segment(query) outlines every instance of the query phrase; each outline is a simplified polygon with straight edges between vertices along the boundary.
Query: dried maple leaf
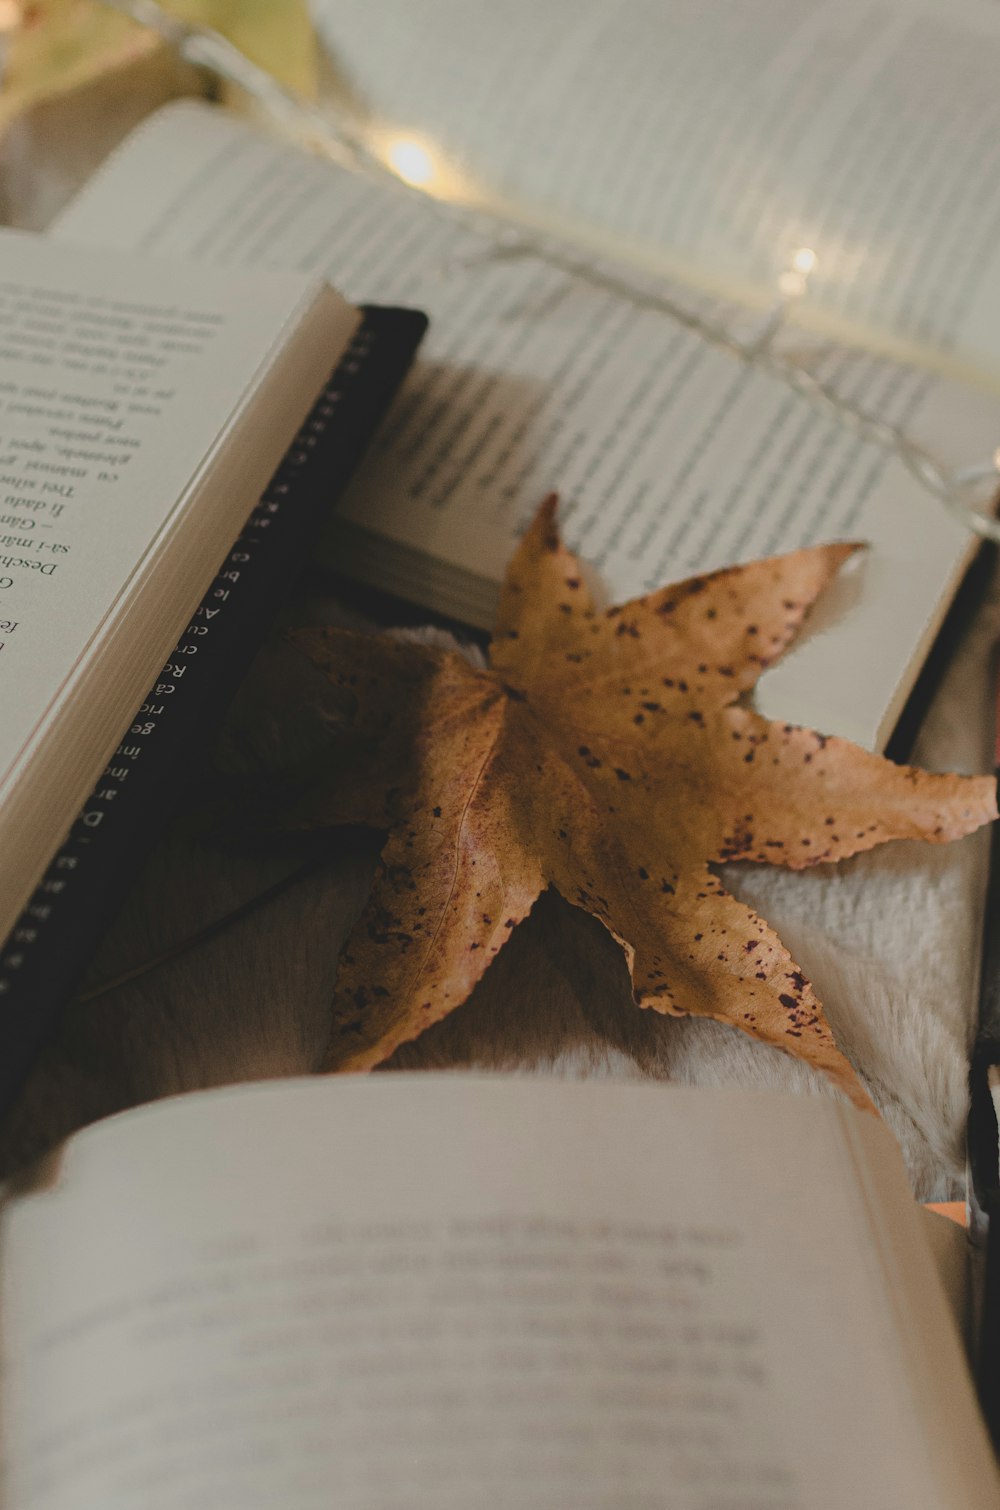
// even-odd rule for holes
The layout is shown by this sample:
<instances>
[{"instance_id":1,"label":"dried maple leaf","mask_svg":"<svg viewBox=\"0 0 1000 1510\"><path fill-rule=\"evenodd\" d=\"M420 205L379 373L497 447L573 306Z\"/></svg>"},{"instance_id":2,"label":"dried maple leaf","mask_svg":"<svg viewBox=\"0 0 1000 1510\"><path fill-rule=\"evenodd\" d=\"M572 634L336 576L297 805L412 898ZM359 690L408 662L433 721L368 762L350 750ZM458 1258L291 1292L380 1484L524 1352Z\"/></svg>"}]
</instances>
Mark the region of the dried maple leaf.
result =
<instances>
[{"instance_id":1,"label":"dried maple leaf","mask_svg":"<svg viewBox=\"0 0 1000 1510\"><path fill-rule=\"evenodd\" d=\"M666 1014L704 1016L731 1024L824 1070L858 1105L871 1105L834 1039L810 984L766 923L727 893L709 865L735 858L799 868L841 859L898 836L942 842L969 832L995 815L993 779L928 774L892 764L845 741L765 719L738 700L795 637L809 606L854 547L833 544L694 578L607 611L595 610L576 561L559 540L553 499L547 500L510 564L487 671L450 651L342 631L301 631L296 642L354 702L348 736L316 816L328 822L366 822L391 828L373 893L342 954L327 1068L368 1069L462 1003L515 928L548 885L601 921L623 948L637 1004Z\"/></svg>"}]
</instances>

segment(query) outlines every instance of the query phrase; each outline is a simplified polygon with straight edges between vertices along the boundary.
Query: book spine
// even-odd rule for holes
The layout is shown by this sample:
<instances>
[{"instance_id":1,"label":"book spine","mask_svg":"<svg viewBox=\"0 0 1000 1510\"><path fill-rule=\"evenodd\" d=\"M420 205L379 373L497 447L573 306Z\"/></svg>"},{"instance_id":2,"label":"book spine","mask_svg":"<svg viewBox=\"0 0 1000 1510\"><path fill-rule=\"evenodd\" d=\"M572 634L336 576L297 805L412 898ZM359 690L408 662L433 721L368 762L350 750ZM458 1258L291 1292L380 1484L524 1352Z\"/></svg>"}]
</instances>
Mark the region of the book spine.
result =
<instances>
[{"instance_id":1,"label":"book spine","mask_svg":"<svg viewBox=\"0 0 1000 1510\"><path fill-rule=\"evenodd\" d=\"M183 795L183 773L189 753L210 740L282 601L323 528L331 505L344 489L411 362L428 323L418 311L369 307L356 333L194 615L188 627L139 709L66 839L0 952L0 1111L14 1099L123 900L135 870Z\"/></svg>"}]
</instances>

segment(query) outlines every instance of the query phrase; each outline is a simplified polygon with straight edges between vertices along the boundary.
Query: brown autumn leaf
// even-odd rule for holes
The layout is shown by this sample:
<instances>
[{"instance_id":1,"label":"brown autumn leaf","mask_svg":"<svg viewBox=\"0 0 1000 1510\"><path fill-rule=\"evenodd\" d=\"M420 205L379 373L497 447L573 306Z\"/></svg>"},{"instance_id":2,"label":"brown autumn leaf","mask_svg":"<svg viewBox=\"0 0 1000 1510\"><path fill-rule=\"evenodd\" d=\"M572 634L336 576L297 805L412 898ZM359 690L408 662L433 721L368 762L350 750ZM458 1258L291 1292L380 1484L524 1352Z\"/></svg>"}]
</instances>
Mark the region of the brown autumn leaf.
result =
<instances>
[{"instance_id":1,"label":"brown autumn leaf","mask_svg":"<svg viewBox=\"0 0 1000 1510\"><path fill-rule=\"evenodd\" d=\"M310 802L308 821L367 823L390 828L373 893L341 956L327 1069L368 1070L462 1003L543 890L550 886L600 920L623 948L637 1005L668 1014L706 1016L732 1025L821 1069L859 1105L871 1105L834 1039L810 984L766 922L726 892L710 865L735 858L800 868L841 859L895 837L950 841L996 816L993 779L929 774L892 764L845 741L763 718L739 700L794 639L811 604L854 547L832 544L697 577L606 611L595 610L575 559L559 540L553 497L544 504L508 568L487 670L476 669L459 653L349 631L303 630L293 637L353 704L347 737L320 801Z\"/></svg>"}]
</instances>

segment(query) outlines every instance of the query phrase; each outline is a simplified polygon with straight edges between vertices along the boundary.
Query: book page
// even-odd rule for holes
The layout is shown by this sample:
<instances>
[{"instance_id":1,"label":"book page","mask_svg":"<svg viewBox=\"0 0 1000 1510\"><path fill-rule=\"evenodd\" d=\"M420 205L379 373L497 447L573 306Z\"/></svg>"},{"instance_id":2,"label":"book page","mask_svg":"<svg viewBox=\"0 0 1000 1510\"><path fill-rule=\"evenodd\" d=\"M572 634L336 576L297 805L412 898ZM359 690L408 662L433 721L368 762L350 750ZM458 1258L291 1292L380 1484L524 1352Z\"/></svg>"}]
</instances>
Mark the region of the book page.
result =
<instances>
[{"instance_id":1,"label":"book page","mask_svg":"<svg viewBox=\"0 0 1000 1510\"><path fill-rule=\"evenodd\" d=\"M566 537L602 577L609 599L619 601L690 573L814 542L845 537L871 541L872 549L829 595L809 641L763 679L761 698L767 712L878 746L888 738L920 659L971 548L968 533L896 462L809 407L782 385L706 345L675 322L575 281L546 263L493 256L490 245L421 205L255 135L220 113L185 104L157 116L96 178L56 227L57 235L244 266L258 264L327 270L354 300L413 303L430 312L431 328L420 358L369 458L339 507L334 560L364 577L366 560L343 536L352 526L423 557L387 583L386 550L374 545L371 576L419 602L489 626L491 597L455 591L455 571L495 585L528 518L548 491L561 493ZM907 425L951 466L992 453L997 438L995 406L987 396L874 357L821 346L811 354L817 370L875 413ZM443 567L453 580L439 588Z\"/></svg>"},{"instance_id":2,"label":"book page","mask_svg":"<svg viewBox=\"0 0 1000 1510\"><path fill-rule=\"evenodd\" d=\"M302 305L303 283L290 279L257 280L253 319L246 318L247 286L213 273L139 264L128 258L69 251L45 239L5 232L0 295L0 647L0 799L74 667L87 654L123 589L159 538L185 508L191 486L241 401Z\"/></svg>"},{"instance_id":3,"label":"book page","mask_svg":"<svg viewBox=\"0 0 1000 1510\"><path fill-rule=\"evenodd\" d=\"M2 1228L5 1510L171 1509L198 1504L351 1510L620 1510L841 1510L852 1502L892 1510L987 1510L998 1490L956 1339L889 1137L872 1123L877 1184L896 1190L901 1243L910 1244L906 1290L887 1305L885 1263L833 1106L807 1100L687 1090L397 1075L265 1085L187 1098L120 1117L73 1140L48 1190L10 1203ZM936 1404L951 1434L941 1441Z\"/></svg>"},{"instance_id":4,"label":"book page","mask_svg":"<svg viewBox=\"0 0 1000 1510\"><path fill-rule=\"evenodd\" d=\"M458 179L458 191L507 201L534 221L608 240L647 263L664 254L687 274L774 290L796 249L810 248L818 258L804 302L919 345L954 351L1000 376L1000 179L999 14L991 0L718 0L503 0L386 1L375 12L361 0L312 0L321 34L383 150L412 135L445 155L444 179Z\"/></svg>"}]
</instances>

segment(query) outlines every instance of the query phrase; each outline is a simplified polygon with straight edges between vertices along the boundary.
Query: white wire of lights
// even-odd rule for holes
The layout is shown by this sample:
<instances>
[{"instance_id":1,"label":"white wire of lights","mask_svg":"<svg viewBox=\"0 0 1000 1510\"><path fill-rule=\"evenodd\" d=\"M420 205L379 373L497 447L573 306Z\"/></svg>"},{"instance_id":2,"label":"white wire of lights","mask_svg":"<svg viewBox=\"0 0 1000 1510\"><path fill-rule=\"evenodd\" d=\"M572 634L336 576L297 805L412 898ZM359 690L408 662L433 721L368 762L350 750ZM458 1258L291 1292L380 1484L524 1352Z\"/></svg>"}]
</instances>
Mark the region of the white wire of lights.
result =
<instances>
[{"instance_id":1,"label":"white wire of lights","mask_svg":"<svg viewBox=\"0 0 1000 1510\"><path fill-rule=\"evenodd\" d=\"M1000 446L988 460L951 472L902 428L842 396L833 385L775 347L775 341L817 261L809 248L798 249L779 281L780 295L756 334L742 340L723 324L684 305L652 281L596 262L555 238L527 231L498 216L435 197L419 186L424 176L395 152L383 157L363 138L279 82L214 29L177 20L153 0L103 0L108 5L160 34L186 62L203 67L249 94L286 134L307 150L433 207L437 214L486 238L497 258L530 257L540 259L577 280L629 300L633 305L668 317L741 362L766 373L862 439L895 456L918 482L976 534L1000 544L1000 521L986 510L995 501L1000 475Z\"/></svg>"}]
</instances>

